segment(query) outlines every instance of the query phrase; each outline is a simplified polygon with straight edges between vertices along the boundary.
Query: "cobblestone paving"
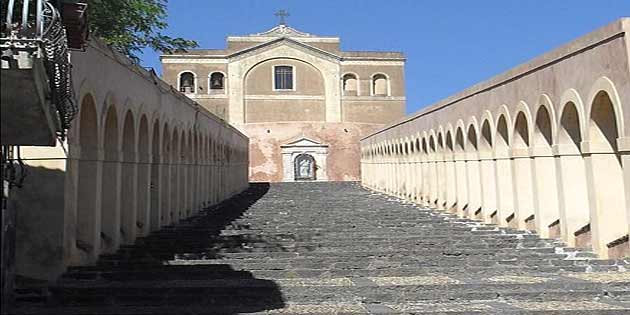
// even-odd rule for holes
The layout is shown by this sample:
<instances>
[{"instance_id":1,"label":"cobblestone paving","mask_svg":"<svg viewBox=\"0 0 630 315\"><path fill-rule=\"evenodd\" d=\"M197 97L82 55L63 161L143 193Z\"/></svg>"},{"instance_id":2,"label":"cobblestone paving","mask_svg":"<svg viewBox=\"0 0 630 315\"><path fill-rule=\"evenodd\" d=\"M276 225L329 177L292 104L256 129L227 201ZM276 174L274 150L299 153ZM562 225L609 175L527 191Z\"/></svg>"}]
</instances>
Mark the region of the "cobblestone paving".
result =
<instances>
[{"instance_id":1,"label":"cobblestone paving","mask_svg":"<svg viewBox=\"0 0 630 315\"><path fill-rule=\"evenodd\" d=\"M282 184L253 184L250 190L214 209L209 209L199 216L154 233L112 255L102 256L96 266L73 267L51 288L45 301L24 298L17 312L21 314L192 314L235 313L290 314L630 314L630 260L598 260L590 253L568 248L558 241L541 239L534 234L490 226L437 211L421 208L390 197L365 190L355 183L286 183Z\"/></svg>"}]
</instances>

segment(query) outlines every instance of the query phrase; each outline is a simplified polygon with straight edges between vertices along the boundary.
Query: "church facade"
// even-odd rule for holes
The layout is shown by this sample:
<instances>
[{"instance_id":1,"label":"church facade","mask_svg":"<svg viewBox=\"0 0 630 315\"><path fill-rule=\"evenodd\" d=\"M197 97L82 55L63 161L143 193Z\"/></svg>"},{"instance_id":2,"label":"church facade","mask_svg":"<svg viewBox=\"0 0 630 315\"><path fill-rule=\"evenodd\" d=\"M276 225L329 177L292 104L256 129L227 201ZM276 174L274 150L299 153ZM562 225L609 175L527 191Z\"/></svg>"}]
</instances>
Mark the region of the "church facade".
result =
<instances>
[{"instance_id":1,"label":"church facade","mask_svg":"<svg viewBox=\"0 0 630 315\"><path fill-rule=\"evenodd\" d=\"M250 180L271 182L304 180L341 181L360 179L359 153L359 140L385 125L403 117L405 112L404 54L397 52L341 51L339 37L320 36L302 32L282 23L268 31L244 36L228 36L226 49L198 49L161 56L163 79L186 95L239 129L250 138Z\"/></svg>"}]
</instances>

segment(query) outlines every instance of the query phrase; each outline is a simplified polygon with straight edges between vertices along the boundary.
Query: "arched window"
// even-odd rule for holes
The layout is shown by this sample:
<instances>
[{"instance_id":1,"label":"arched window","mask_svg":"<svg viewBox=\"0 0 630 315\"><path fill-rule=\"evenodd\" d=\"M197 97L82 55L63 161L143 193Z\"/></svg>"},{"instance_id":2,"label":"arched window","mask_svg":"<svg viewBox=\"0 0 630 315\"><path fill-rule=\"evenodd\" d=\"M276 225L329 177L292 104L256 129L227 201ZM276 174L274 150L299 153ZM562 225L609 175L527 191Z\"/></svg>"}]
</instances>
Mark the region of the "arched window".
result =
<instances>
[{"instance_id":1,"label":"arched window","mask_svg":"<svg viewBox=\"0 0 630 315\"><path fill-rule=\"evenodd\" d=\"M383 74L375 74L372 78L372 92L374 96L388 96L389 94L389 87L388 78Z\"/></svg>"},{"instance_id":2,"label":"arched window","mask_svg":"<svg viewBox=\"0 0 630 315\"><path fill-rule=\"evenodd\" d=\"M346 95L353 96L357 96L358 94L358 80L355 74L345 74L343 77L343 94Z\"/></svg>"},{"instance_id":3,"label":"arched window","mask_svg":"<svg viewBox=\"0 0 630 315\"><path fill-rule=\"evenodd\" d=\"M180 92L185 93L195 93L195 75L191 72L184 72L180 74L179 79L179 88Z\"/></svg>"},{"instance_id":4,"label":"arched window","mask_svg":"<svg viewBox=\"0 0 630 315\"><path fill-rule=\"evenodd\" d=\"M209 86L211 94L212 93L223 93L224 87L224 74L220 72L215 72L210 75Z\"/></svg>"}]
</instances>

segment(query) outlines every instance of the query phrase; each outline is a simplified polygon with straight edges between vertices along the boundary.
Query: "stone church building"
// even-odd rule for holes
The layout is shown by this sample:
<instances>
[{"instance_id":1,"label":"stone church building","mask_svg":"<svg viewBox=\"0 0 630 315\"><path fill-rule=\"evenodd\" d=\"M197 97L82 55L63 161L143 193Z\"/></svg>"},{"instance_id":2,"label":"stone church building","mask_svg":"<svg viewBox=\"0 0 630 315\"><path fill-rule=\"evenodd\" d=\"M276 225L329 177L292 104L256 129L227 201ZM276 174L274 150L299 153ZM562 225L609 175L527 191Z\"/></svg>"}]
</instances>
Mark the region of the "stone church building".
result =
<instances>
[{"instance_id":1,"label":"stone church building","mask_svg":"<svg viewBox=\"0 0 630 315\"><path fill-rule=\"evenodd\" d=\"M271 182L303 180L334 181L360 180L359 140L387 124L402 118L405 113L404 55L399 52L341 51L339 37L319 36L299 31L282 23L265 32L242 36L228 36L226 49L198 49L161 56L163 79L212 112L225 119L250 138L250 180Z\"/></svg>"}]
</instances>

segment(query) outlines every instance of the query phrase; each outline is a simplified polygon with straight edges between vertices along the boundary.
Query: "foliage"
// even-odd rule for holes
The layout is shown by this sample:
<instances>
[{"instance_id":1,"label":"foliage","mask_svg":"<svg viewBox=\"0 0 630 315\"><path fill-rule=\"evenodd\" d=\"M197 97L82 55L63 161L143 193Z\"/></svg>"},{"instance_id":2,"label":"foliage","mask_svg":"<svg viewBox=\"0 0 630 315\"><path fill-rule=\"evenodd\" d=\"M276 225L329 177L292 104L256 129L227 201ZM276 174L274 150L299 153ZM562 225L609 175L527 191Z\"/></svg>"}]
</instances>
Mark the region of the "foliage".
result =
<instances>
[{"instance_id":1,"label":"foliage","mask_svg":"<svg viewBox=\"0 0 630 315\"><path fill-rule=\"evenodd\" d=\"M177 37L173 38L162 33L168 26L166 19L167 14L166 9L167 0L91 0L88 7L89 15L90 31L94 35L102 38L111 46L138 62L137 54L147 47L160 52L169 53L174 51L197 47L196 41Z\"/></svg>"}]
</instances>

